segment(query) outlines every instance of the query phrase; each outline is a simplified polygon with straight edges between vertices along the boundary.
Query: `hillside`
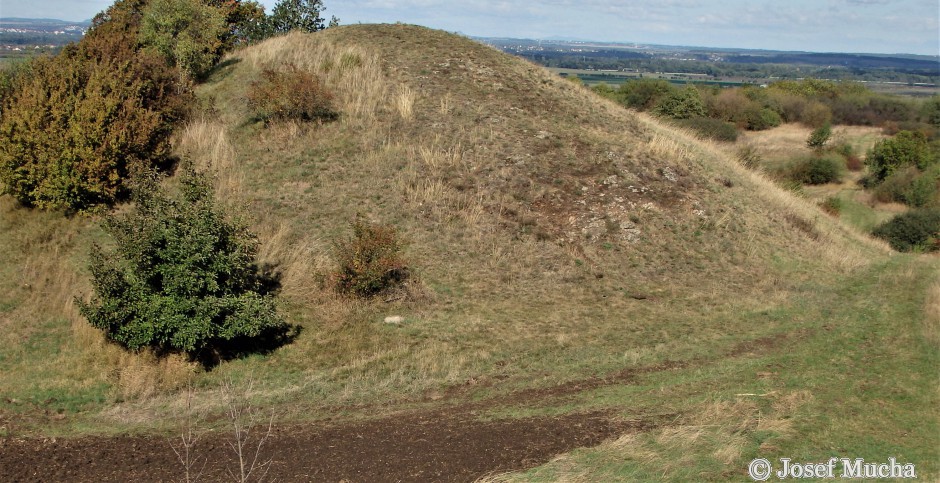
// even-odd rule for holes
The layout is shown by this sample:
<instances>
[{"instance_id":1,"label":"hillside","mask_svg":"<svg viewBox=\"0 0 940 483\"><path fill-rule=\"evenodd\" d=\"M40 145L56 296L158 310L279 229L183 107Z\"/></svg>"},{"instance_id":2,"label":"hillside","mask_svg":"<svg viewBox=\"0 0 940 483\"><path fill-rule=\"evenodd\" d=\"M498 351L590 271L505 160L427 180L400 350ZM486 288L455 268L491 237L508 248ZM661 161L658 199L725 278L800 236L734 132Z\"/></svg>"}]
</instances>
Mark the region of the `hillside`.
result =
<instances>
[{"instance_id":1,"label":"hillside","mask_svg":"<svg viewBox=\"0 0 940 483\"><path fill-rule=\"evenodd\" d=\"M90 243L104 239L94 220L27 211L0 197L0 303L0 437L12 437L0 460L31 450L75 454L138 443L159 468L147 468L135 457L119 467L86 466L84 476L173 475L175 454L142 434L177 431L190 394L208 428L223 428L224 383L252 388L244 398L277 414L273 475L290 481L315 471L326 479L368 479L369 474L406 479L468 479L550 463L527 474L498 476L507 479L740 479L754 457L824 461L831 456L915 462L920 475L938 475L937 381L940 299L936 258L896 254L740 166L721 149L610 103L533 65L456 35L404 25L334 27L313 35L289 34L233 53L197 91L202 112L175 136L178 155L215 175L217 192L231 211L249 220L262 242L262 261L280 275L282 310L302 330L295 341L273 352L225 362L209 372L179 356L132 355L108 343L77 314L72 298L90 295L87 266ZM335 240L347 235L356 214L396 227L408 242L406 254L415 281L400 295L371 301L344 299L325 287ZM339 120L322 124L254 123L245 105L246 88L267 68L290 65L319 74L335 94ZM375 467L348 474L348 455L321 441L329 435L339 441L365 435L365 445L389 444L386 435L403 435L393 452L374 451ZM467 469L448 464L505 448L506 460L482 458ZM58 448L28 437L66 435ZM308 460L292 452L319 438ZM452 443L474 434L479 446ZM393 314L405 317L401 325L382 323Z\"/></svg>"}]
</instances>

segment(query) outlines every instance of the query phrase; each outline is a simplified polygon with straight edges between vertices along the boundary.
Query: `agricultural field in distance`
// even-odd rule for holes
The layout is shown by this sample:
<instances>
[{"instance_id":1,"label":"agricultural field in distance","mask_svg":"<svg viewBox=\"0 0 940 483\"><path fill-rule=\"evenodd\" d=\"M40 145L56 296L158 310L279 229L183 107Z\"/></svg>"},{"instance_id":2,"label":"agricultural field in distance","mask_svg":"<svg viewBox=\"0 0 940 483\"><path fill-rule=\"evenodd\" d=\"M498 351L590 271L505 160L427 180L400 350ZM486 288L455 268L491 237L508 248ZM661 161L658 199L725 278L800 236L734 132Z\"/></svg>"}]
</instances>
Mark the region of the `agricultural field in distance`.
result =
<instances>
[{"instance_id":1,"label":"agricultural field in distance","mask_svg":"<svg viewBox=\"0 0 940 483\"><path fill-rule=\"evenodd\" d=\"M643 79L663 79L675 84L695 84L724 87L735 87L749 84L754 85L765 85L780 79L766 78L724 77L715 78L706 74L683 72L633 72L602 70L557 68L547 68L552 72L564 77L576 76L588 86L592 86L603 83L616 87L630 80ZM925 85L914 85L900 82L882 81L858 81L875 92L919 98L940 94L940 86L935 84Z\"/></svg>"},{"instance_id":2,"label":"agricultural field in distance","mask_svg":"<svg viewBox=\"0 0 940 483\"><path fill-rule=\"evenodd\" d=\"M478 39L505 52L525 58L563 76L577 75L585 84L592 86L602 82L616 86L631 79L642 78L664 79L674 83L693 83L731 87L746 84L767 84L780 80L797 80L805 78L861 82L874 91L916 97L927 97L940 93L940 60L936 56L899 54L895 55L788 52L633 44L578 41L482 38Z\"/></svg>"}]
</instances>

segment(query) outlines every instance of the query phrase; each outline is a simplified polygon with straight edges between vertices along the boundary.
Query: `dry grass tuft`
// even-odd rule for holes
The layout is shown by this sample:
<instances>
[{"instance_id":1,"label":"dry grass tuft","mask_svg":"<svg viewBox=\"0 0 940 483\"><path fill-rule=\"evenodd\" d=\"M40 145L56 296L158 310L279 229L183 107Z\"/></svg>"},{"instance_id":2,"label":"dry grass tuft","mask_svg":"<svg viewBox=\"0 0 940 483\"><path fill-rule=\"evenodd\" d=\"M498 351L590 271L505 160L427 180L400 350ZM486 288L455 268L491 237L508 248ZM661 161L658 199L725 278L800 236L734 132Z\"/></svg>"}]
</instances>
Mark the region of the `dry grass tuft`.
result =
<instances>
[{"instance_id":1,"label":"dry grass tuft","mask_svg":"<svg viewBox=\"0 0 940 483\"><path fill-rule=\"evenodd\" d=\"M123 352L120 358L115 391L121 400L147 399L157 394L175 390L186 386L198 369L198 365L188 361L184 355L174 354L158 357L149 351L142 351L137 353L129 352Z\"/></svg>"},{"instance_id":2,"label":"dry grass tuft","mask_svg":"<svg viewBox=\"0 0 940 483\"><path fill-rule=\"evenodd\" d=\"M657 134L647 143L646 147L649 153L656 158L664 158L669 161L681 161L690 157L692 153L687 142L682 142L674 136L663 134Z\"/></svg>"},{"instance_id":3,"label":"dry grass tuft","mask_svg":"<svg viewBox=\"0 0 940 483\"><path fill-rule=\"evenodd\" d=\"M231 205L232 201L240 194L244 181L244 175L235 165L236 152L229 138L225 125L220 121L211 121L204 118L198 118L191 121L184 127L177 143L177 149L184 159L192 163L197 170L208 173L213 177L217 199Z\"/></svg>"},{"instance_id":4,"label":"dry grass tuft","mask_svg":"<svg viewBox=\"0 0 940 483\"><path fill-rule=\"evenodd\" d=\"M70 349L75 354L63 357L80 357L82 370L99 380L112 382L112 397L122 401L147 399L156 395L174 391L185 385L200 370L198 363L190 362L184 355L172 354L160 358L148 350L131 352L109 342L101 331L91 326L79 313L76 305L71 302L67 305L65 312L71 323L72 334Z\"/></svg>"},{"instance_id":5,"label":"dry grass tuft","mask_svg":"<svg viewBox=\"0 0 940 483\"><path fill-rule=\"evenodd\" d=\"M257 228L259 238L262 242L258 254L258 260L262 267L267 267L273 270L279 275L282 286L282 294L296 301L305 301L315 298L319 293L321 284L317 277L317 273L326 273L329 269L331 261L325 254L330 252L328 242L298 235L283 221L275 224L265 224Z\"/></svg>"},{"instance_id":6,"label":"dry grass tuft","mask_svg":"<svg viewBox=\"0 0 940 483\"><path fill-rule=\"evenodd\" d=\"M408 121L412 120L414 117L414 106L416 98L416 94L411 88L404 84L400 84L395 99L395 105L399 114L403 120Z\"/></svg>"}]
</instances>

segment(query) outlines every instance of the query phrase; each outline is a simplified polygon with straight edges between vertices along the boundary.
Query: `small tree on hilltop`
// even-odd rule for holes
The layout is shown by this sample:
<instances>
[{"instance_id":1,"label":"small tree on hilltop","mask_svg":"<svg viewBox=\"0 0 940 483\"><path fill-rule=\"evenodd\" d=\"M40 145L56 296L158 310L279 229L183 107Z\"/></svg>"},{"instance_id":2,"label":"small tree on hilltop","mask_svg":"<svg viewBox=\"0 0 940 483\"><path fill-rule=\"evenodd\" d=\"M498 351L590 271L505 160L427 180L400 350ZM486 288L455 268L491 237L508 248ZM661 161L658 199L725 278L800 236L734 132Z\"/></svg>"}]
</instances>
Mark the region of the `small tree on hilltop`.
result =
<instances>
[{"instance_id":1,"label":"small tree on hilltop","mask_svg":"<svg viewBox=\"0 0 940 483\"><path fill-rule=\"evenodd\" d=\"M103 330L109 338L131 349L149 347L161 351L182 351L193 354L204 348L236 339L258 337L287 329L286 324L276 313L273 297L262 290L262 281L254 263L258 242L244 225L228 220L215 204L209 184L204 176L189 172L183 177L180 197L170 197L160 186L155 175L138 181L134 191L135 209L125 216L108 222L105 227L116 243L116 250L106 251L97 246L93 249L91 267L95 297L91 303L79 302L81 312L93 326Z\"/></svg>"},{"instance_id":2,"label":"small tree on hilltop","mask_svg":"<svg viewBox=\"0 0 940 483\"><path fill-rule=\"evenodd\" d=\"M178 67L183 81L197 79L208 73L222 53L229 31L225 13L222 9L211 6L200 0L152 0L144 10L140 30L140 39L141 43L156 50L167 58L170 64Z\"/></svg>"},{"instance_id":3,"label":"small tree on hilltop","mask_svg":"<svg viewBox=\"0 0 940 483\"><path fill-rule=\"evenodd\" d=\"M300 30L306 32L315 32L326 28L325 21L321 15L326 9L321 0L280 0L273 9L268 21L273 34L287 33L292 30ZM333 17L328 26L334 26L338 24L338 19Z\"/></svg>"}]
</instances>

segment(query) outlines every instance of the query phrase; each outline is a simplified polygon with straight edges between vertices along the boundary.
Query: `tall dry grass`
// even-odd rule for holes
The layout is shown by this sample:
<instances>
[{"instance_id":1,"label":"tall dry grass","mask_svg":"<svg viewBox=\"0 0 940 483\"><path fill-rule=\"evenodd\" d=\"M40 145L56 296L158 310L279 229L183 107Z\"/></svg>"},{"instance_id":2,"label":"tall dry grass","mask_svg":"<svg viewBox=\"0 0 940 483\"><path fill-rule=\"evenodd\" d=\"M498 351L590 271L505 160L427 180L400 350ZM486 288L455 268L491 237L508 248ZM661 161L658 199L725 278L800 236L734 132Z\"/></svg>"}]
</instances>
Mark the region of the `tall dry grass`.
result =
<instances>
[{"instance_id":1,"label":"tall dry grass","mask_svg":"<svg viewBox=\"0 0 940 483\"><path fill-rule=\"evenodd\" d=\"M411 88L404 84L399 84L395 99L395 105L400 116L403 120L408 121L412 120L414 117L414 107L416 99L416 93Z\"/></svg>"},{"instance_id":2,"label":"tall dry grass","mask_svg":"<svg viewBox=\"0 0 940 483\"><path fill-rule=\"evenodd\" d=\"M299 302L310 301L321 295L322 287L316 275L326 273L331 267L331 260L328 255L330 248L329 241L298 235L286 222L274 222L268 221L258 226L256 231L261 242L258 259L262 266L272 266L279 276L283 288L281 294Z\"/></svg>"},{"instance_id":3,"label":"tall dry grass","mask_svg":"<svg viewBox=\"0 0 940 483\"><path fill-rule=\"evenodd\" d=\"M189 121L182 129L177 142L177 149L185 160L192 163L194 168L212 176L216 198L230 207L241 195L244 182L244 172L235 166L236 151L229 137L226 126L220 120L210 120L205 117L201 117Z\"/></svg>"},{"instance_id":4,"label":"tall dry grass","mask_svg":"<svg viewBox=\"0 0 940 483\"><path fill-rule=\"evenodd\" d=\"M288 64L318 75L336 95L337 108L345 116L351 116L373 122L386 104L388 84L382 71L380 60L375 53L354 45L338 45L315 34L293 32L288 34L270 39L262 43L231 54L229 58L237 58L249 64L256 71Z\"/></svg>"}]
</instances>

